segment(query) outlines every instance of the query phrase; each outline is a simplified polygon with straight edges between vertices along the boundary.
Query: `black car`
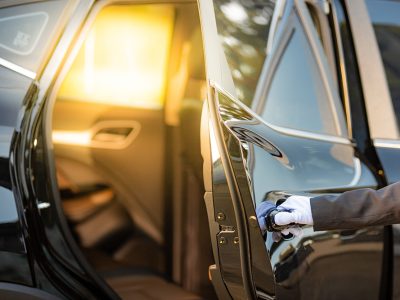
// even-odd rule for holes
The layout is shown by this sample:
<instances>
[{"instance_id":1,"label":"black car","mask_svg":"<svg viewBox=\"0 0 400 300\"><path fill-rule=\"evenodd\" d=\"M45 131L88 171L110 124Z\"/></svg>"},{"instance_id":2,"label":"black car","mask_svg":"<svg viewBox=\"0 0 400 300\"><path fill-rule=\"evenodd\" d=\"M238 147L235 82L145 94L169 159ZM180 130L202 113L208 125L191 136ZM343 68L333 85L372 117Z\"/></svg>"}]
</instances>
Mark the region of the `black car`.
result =
<instances>
[{"instance_id":1,"label":"black car","mask_svg":"<svg viewBox=\"0 0 400 300\"><path fill-rule=\"evenodd\" d=\"M397 225L356 230L315 232L311 227L303 227L304 236L276 241L272 233L262 234L254 210L264 201L280 202L287 194L333 194L363 187L378 188L400 180L400 5L398 1L362 0L238 0L118 1L106 0L3 1L0 6L0 298L31 299L293 299L400 299L400 252L400 229Z\"/></svg>"}]
</instances>

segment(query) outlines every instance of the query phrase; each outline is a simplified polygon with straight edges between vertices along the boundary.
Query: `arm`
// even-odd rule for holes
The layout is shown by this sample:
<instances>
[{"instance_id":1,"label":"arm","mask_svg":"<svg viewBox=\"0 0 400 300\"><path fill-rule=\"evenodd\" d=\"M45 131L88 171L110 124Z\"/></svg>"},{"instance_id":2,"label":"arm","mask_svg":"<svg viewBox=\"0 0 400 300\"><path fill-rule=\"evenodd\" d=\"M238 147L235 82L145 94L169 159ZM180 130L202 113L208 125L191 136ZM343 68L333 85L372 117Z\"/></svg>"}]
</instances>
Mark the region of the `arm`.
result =
<instances>
[{"instance_id":1,"label":"arm","mask_svg":"<svg viewBox=\"0 0 400 300\"><path fill-rule=\"evenodd\" d=\"M291 196L281 206L292 211L291 213L283 212L276 215L276 223L280 225L289 224L293 222L303 224L314 225L314 230L357 229L369 226L386 225L400 223L400 182L398 182L376 191L368 188L349 191L339 195L325 195L312 198L297 196Z\"/></svg>"},{"instance_id":2,"label":"arm","mask_svg":"<svg viewBox=\"0 0 400 300\"><path fill-rule=\"evenodd\" d=\"M368 226L387 225L396 223L400 223L400 181L379 190L375 190L367 188L349 191L337 196L327 195L315 197L310 201L315 230L344 229L356 229Z\"/></svg>"}]
</instances>

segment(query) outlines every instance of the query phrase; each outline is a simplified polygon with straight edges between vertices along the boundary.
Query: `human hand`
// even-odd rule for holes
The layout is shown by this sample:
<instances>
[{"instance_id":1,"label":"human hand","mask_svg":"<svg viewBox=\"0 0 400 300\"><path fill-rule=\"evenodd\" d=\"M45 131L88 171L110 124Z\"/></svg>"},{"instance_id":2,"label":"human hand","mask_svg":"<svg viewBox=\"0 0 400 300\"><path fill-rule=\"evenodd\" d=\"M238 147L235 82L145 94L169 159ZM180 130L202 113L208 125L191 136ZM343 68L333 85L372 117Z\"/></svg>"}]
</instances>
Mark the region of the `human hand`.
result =
<instances>
[{"instance_id":1,"label":"human hand","mask_svg":"<svg viewBox=\"0 0 400 300\"><path fill-rule=\"evenodd\" d=\"M274 220L277 225L288 225L293 223L299 225L313 225L313 219L311 209L310 199L309 197L293 195L288 198L287 200L277 207L277 209L282 211L276 214ZM285 233L282 231L283 235Z\"/></svg>"},{"instance_id":2,"label":"human hand","mask_svg":"<svg viewBox=\"0 0 400 300\"><path fill-rule=\"evenodd\" d=\"M277 212L274 217L274 220L277 225L288 225L296 222L292 222L290 217L285 223L279 224L276 221L276 217L284 212L290 212L293 210L289 208L284 208L282 205L277 207L276 205L269 201L265 201L260 203L256 208L256 212L261 231L263 232L263 234L267 231L266 216L269 215L272 211L276 211L281 210L281 212ZM272 239L276 242L282 239L290 239L294 237L292 236L299 237L302 235L302 229L296 224L287 227L281 231L276 231L272 232ZM285 222L285 215L283 215L283 222Z\"/></svg>"}]
</instances>

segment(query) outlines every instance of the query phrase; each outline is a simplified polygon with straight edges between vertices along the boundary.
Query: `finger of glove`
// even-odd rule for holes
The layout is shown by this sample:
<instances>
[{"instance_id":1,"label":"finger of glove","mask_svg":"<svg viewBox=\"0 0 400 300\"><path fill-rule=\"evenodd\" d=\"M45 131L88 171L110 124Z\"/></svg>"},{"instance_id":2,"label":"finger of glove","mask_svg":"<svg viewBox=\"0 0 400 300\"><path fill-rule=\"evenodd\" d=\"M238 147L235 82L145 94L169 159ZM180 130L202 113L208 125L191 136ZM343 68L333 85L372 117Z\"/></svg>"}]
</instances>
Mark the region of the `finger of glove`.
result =
<instances>
[{"instance_id":1,"label":"finger of glove","mask_svg":"<svg viewBox=\"0 0 400 300\"><path fill-rule=\"evenodd\" d=\"M301 237L303 236L303 232L302 228L301 228L297 226L293 227L292 227L288 229L291 234L292 234L296 237Z\"/></svg>"},{"instance_id":2,"label":"finger of glove","mask_svg":"<svg viewBox=\"0 0 400 300\"><path fill-rule=\"evenodd\" d=\"M297 222L296 221L296 217L294 213L290 212L280 212L275 215L274 220L277 225L286 225Z\"/></svg>"},{"instance_id":3,"label":"finger of glove","mask_svg":"<svg viewBox=\"0 0 400 300\"><path fill-rule=\"evenodd\" d=\"M293 227L291 227L283 230L280 232L284 235L288 235L291 234L296 237L301 237L303 234L303 232L301 228L297 226Z\"/></svg>"},{"instance_id":4,"label":"finger of glove","mask_svg":"<svg viewBox=\"0 0 400 300\"><path fill-rule=\"evenodd\" d=\"M280 232L272 232L272 238L274 242L279 242L281 240L282 236Z\"/></svg>"}]
</instances>

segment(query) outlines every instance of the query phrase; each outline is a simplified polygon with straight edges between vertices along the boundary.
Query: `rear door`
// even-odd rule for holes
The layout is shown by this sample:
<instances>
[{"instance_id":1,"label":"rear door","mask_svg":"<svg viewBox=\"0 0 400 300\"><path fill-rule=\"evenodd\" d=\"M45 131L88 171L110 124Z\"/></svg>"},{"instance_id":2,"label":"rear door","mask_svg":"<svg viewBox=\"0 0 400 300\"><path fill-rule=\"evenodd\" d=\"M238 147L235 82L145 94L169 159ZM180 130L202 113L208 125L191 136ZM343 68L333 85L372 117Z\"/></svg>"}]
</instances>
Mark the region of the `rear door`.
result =
<instances>
[{"instance_id":1,"label":"rear door","mask_svg":"<svg viewBox=\"0 0 400 300\"><path fill-rule=\"evenodd\" d=\"M40 110L40 98L46 90L46 84L53 79L54 74L49 75L46 71L51 71L47 62L62 59L65 43L69 43L90 5L89 1L1 1L0 6L0 200L0 299L58 299L62 297L87 298L94 294L100 297L106 297L113 294L101 292L98 287L94 288L93 280L81 265L71 263L75 259L68 244L58 229L59 224L47 213L56 209L45 200L50 199L32 193L32 181L36 183L36 174L43 173L44 167L42 162L38 168L31 166L31 153L41 139L41 136L30 140L33 134L31 126L34 122L34 113ZM42 187L49 182L48 177L42 181ZM60 250L59 256L54 249ZM57 47L59 41L63 46Z\"/></svg>"},{"instance_id":2,"label":"rear door","mask_svg":"<svg viewBox=\"0 0 400 300\"><path fill-rule=\"evenodd\" d=\"M349 26L353 33L352 37L360 73L361 86L364 99L372 143L381 164L382 173L386 178L388 184L400 181L400 136L399 132L400 116L400 61L398 56L400 36L400 24L398 16L400 12L400 3L396 1L385 1L367 0L365 1L345 1L349 19ZM386 228L392 238L387 240L388 256L388 270L393 269L393 282L398 283L400 274L400 254L397 249L400 242L400 227L397 223ZM389 293L393 291L393 299L400 299L400 287L395 283L391 288L391 281L388 280L389 284L387 289ZM346 67L351 68L351 60ZM345 43L346 37L342 37Z\"/></svg>"},{"instance_id":3,"label":"rear door","mask_svg":"<svg viewBox=\"0 0 400 300\"><path fill-rule=\"evenodd\" d=\"M324 299L331 298L356 299L376 299L379 295L382 249L382 228L372 228L367 230L314 232L311 226L304 229L304 236L292 240L275 242L270 232L263 238L258 226L254 209L263 201L276 201L279 190L294 193L337 193L360 187L376 187L377 183L372 173L357 156L355 146L350 140L343 106L319 37L304 1L278 1L275 6L271 3L216 1L200 1L207 71L208 89L207 107L203 108L202 149L205 162L204 171L206 192L205 199L208 209L216 265L211 267L210 274L221 297L237 299L252 298L269 299L274 296L284 299ZM267 55L257 51L261 45L267 51Z\"/></svg>"}]
</instances>

